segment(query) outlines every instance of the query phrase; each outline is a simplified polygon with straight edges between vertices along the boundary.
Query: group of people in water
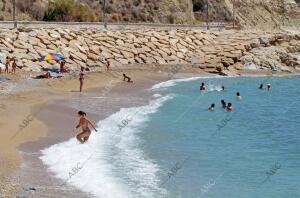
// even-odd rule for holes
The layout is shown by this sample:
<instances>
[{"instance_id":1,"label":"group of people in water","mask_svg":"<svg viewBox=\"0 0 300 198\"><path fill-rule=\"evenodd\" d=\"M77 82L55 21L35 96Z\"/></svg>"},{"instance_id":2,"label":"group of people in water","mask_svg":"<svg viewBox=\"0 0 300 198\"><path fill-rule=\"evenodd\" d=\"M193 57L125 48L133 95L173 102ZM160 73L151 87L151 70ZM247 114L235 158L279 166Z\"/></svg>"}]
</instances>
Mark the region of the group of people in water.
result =
<instances>
[{"instance_id":1,"label":"group of people in water","mask_svg":"<svg viewBox=\"0 0 300 198\"><path fill-rule=\"evenodd\" d=\"M272 88L272 85L271 84L267 84L267 89L269 92ZM259 89L263 90L264 88L264 84L260 84Z\"/></svg>"},{"instance_id":2,"label":"group of people in water","mask_svg":"<svg viewBox=\"0 0 300 198\"><path fill-rule=\"evenodd\" d=\"M233 106L231 102L226 103L224 99L221 100L221 105L223 109L225 109L230 112L231 111L233 111ZM200 91L202 92L206 90L205 84L203 81L200 86ZM237 92L236 94L236 98L238 101L242 100L242 96L241 96L240 92ZM215 110L215 105L213 102L208 108L208 110L213 111ZM271 84L267 84L267 90L270 91L272 87L272 85ZM260 84L259 89L262 90L264 89L264 84ZM222 85L221 91L225 91L225 87L223 86Z\"/></svg>"},{"instance_id":3,"label":"group of people in water","mask_svg":"<svg viewBox=\"0 0 300 198\"><path fill-rule=\"evenodd\" d=\"M13 68L11 70L12 73L14 73L16 72L17 65L16 60L15 58L10 58L8 55L6 58L6 63L3 65L5 66L4 73L9 73L10 68L9 67ZM0 73L2 73L2 67L0 67ZM0 63L2 64L1 60Z\"/></svg>"},{"instance_id":4,"label":"group of people in water","mask_svg":"<svg viewBox=\"0 0 300 198\"><path fill-rule=\"evenodd\" d=\"M230 112L231 110L232 112L234 108L231 102L226 103L224 99L221 100L221 105L223 109L225 109ZM202 82L200 86L200 91L202 92L206 91L206 87L204 82ZM216 106L213 102L208 108L209 109L207 110L214 111ZM238 93L237 91L236 95L236 99L238 100L242 100L242 98L239 91ZM221 88L221 91L225 91L225 87L223 85Z\"/></svg>"}]
</instances>

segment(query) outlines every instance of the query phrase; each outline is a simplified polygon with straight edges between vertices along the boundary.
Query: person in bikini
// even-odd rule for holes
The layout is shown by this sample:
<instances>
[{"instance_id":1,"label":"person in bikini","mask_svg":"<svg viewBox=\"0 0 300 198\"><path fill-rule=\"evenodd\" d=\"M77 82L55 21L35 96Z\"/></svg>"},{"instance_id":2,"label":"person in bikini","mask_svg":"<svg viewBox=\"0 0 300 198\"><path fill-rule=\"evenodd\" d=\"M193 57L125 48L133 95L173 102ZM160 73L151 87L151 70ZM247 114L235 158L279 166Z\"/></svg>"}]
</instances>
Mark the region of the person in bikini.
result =
<instances>
[{"instance_id":1,"label":"person in bikini","mask_svg":"<svg viewBox=\"0 0 300 198\"><path fill-rule=\"evenodd\" d=\"M83 144L84 143L88 140L91 133L91 130L89 129L89 125L91 125L97 133L97 128L96 130L95 125L86 118L86 113L82 111L79 111L78 114L79 118L80 117L78 125L75 127L74 131L80 127L82 128L82 132L80 133L76 136L77 140Z\"/></svg>"},{"instance_id":2,"label":"person in bikini","mask_svg":"<svg viewBox=\"0 0 300 198\"><path fill-rule=\"evenodd\" d=\"M16 61L16 59L13 59L12 68L13 73L17 72L16 71L17 66Z\"/></svg>"}]
</instances>

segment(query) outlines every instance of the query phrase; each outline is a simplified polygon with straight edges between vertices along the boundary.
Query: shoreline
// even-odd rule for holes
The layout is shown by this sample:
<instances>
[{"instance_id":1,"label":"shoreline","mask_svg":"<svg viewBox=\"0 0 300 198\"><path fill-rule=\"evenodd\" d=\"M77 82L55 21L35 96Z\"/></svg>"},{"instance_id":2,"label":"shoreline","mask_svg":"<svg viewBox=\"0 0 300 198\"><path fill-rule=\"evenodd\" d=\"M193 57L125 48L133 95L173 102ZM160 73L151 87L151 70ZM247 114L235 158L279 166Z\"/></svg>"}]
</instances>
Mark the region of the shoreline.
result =
<instances>
[{"instance_id":1,"label":"shoreline","mask_svg":"<svg viewBox=\"0 0 300 198\"><path fill-rule=\"evenodd\" d=\"M45 118L45 112L43 118L43 111L49 110L49 106L54 105L49 103L49 101L63 100L67 100L74 96L78 96L78 94L73 90L78 83L76 78L72 78L67 80L65 87L61 87L54 90L48 91L49 87L42 87L43 92L47 89L46 93L36 93L33 95L29 92L22 93L24 98L21 102L28 104L28 97L31 102L30 106L20 109L17 105L15 108L21 111L20 115L28 115L34 110L38 110L37 118L30 125L17 139L17 141L12 146L4 145L2 150L9 147L10 149L7 155L10 157L3 158L9 162L6 166L1 165L0 173L5 172L19 180L22 169L17 168L24 162L33 161L36 156L30 158L22 156L18 153L27 145L38 143L50 146L50 144L41 140L49 138L51 128L47 122L47 115ZM90 73L86 79L87 89L83 94L92 94L98 91L103 93L107 93L107 88L109 88L108 95L119 94L123 92L127 92L127 90L121 89L128 87L128 83L123 83L115 78L107 75L107 73L102 73L98 76L99 73ZM150 81L155 84L160 82L164 82L168 80L168 72L150 73L146 71L134 70L125 70L132 76L139 76L136 81L134 77L134 81L145 86L150 85ZM175 78L181 77L185 78L202 75L206 77L220 76L206 73L180 73L175 74ZM273 74L264 76L263 74L258 76L250 74L245 74L235 77L265 77L269 76L273 77L298 76L300 75L298 73L289 75L276 73L275 75ZM4 191L6 193L12 193L9 195L15 195L25 190L20 188L15 180L12 186L8 186L10 190ZM14 97L17 96L8 96L6 97L16 99L3 110L7 110L12 106L20 102L20 99ZM53 88L61 82L54 82L51 80L45 84L51 88ZM63 138L67 141L67 138L74 137L69 131L69 135L64 134ZM62 113L69 112L67 113L75 112L73 108L60 112ZM1 187L6 183L11 183L11 181L1 180ZM96 119L97 115L92 115L92 118L97 121L105 117L98 117L100 119ZM59 104L55 104L57 109L61 111L63 108ZM135 93L138 89L141 91L142 87L139 87L131 93ZM52 143L57 143L57 141L62 139L56 139L56 141L52 140ZM109 112L107 116L111 115L113 111ZM52 119L56 115L52 113ZM56 124L50 122L50 126ZM63 118L68 117L65 113ZM36 149L33 153L39 152ZM90 80L96 76L95 80ZM103 83L99 87L99 82ZM22 121L22 116L18 119ZM126 107L125 103L122 107ZM25 133L26 137L22 137ZM13 151L15 147L17 151ZM14 93L19 97L19 94ZM68 89L72 91L65 91ZM76 193L83 193L79 191ZM5 173L3 178L6 177ZM28 131L34 131L29 133ZM49 177L48 173L46 176ZM71 117L76 117L72 115Z\"/></svg>"}]
</instances>

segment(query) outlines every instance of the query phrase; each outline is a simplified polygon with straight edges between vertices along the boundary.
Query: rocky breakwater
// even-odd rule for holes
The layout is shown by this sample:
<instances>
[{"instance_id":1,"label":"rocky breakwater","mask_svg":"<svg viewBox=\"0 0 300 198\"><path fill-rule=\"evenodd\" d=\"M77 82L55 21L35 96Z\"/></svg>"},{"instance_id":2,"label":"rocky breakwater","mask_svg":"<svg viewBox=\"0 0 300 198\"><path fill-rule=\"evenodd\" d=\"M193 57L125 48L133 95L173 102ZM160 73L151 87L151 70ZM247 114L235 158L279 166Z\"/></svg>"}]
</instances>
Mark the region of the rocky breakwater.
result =
<instances>
[{"instance_id":1,"label":"rocky breakwater","mask_svg":"<svg viewBox=\"0 0 300 198\"><path fill-rule=\"evenodd\" d=\"M256 58L261 56L260 49L273 49L284 50L289 55L279 57L280 61L289 67L295 67L299 62L289 58L291 53L296 53L299 48L299 35L280 34L276 33L233 31L216 32L196 30L170 30L160 29L116 30L99 30L85 29L79 30L57 29L4 29L0 31L0 51L10 57L16 57L18 65L23 67L24 70L39 72L44 67L52 68L59 66L54 62L39 62L38 58L49 53L61 53L66 57L67 66L74 70L79 70L80 66L89 67L91 71L100 71L105 69L104 64L98 59L102 57L111 58L112 67L120 67L158 65L182 65L212 73L218 73L224 75L230 75L236 73L236 71L248 68L251 62L261 68L268 68L273 69L273 67L266 64L262 67L259 66L264 61L258 62ZM269 42L265 45L259 44L259 40L262 36L266 37Z\"/></svg>"},{"instance_id":2,"label":"rocky breakwater","mask_svg":"<svg viewBox=\"0 0 300 198\"><path fill-rule=\"evenodd\" d=\"M245 69L250 70L267 70L292 73L293 72L300 72L300 35L285 34L281 33L272 36L269 38L264 37L260 38L259 42L253 43L245 47L248 49L243 55L240 60Z\"/></svg>"},{"instance_id":3,"label":"rocky breakwater","mask_svg":"<svg viewBox=\"0 0 300 198\"><path fill-rule=\"evenodd\" d=\"M58 29L47 30L39 29L22 29L17 30L1 30L0 35L0 51L8 56L17 58L19 66L23 66L25 70L32 71L39 71L43 67L51 67L53 63L38 62L38 58L49 53L62 53L66 58L67 65L74 70L78 70L81 66L93 68L95 70L100 70L104 64L99 61L99 57L111 58L112 62L112 66L121 66L136 64L187 64L197 62L198 58L202 58L205 54L201 48L207 45L212 45L217 36L216 34L199 31L183 30L111 30L107 31L87 30L82 30L78 31L74 30Z\"/></svg>"}]
</instances>

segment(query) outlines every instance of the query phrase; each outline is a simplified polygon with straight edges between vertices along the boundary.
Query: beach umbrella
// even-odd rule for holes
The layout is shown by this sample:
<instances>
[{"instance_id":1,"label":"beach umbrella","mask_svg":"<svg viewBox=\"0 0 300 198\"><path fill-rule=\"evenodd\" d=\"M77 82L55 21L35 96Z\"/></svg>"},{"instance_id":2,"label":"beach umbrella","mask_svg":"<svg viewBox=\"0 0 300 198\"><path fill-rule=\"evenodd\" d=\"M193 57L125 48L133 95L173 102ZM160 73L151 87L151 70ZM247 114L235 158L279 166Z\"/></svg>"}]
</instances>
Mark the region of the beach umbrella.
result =
<instances>
[{"instance_id":1,"label":"beach umbrella","mask_svg":"<svg viewBox=\"0 0 300 198\"><path fill-rule=\"evenodd\" d=\"M39 59L39 61L45 61L49 62L54 60L55 61L59 61L64 59L64 56L63 55L58 53L53 53L55 54L48 54L45 56L41 56Z\"/></svg>"}]
</instances>

